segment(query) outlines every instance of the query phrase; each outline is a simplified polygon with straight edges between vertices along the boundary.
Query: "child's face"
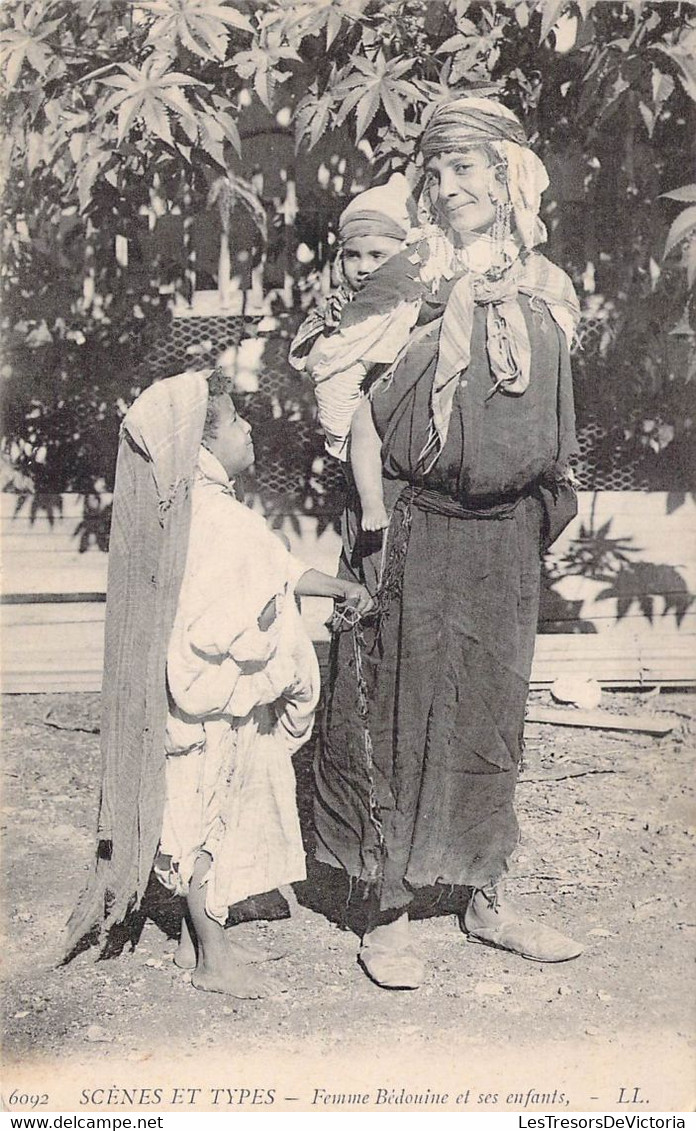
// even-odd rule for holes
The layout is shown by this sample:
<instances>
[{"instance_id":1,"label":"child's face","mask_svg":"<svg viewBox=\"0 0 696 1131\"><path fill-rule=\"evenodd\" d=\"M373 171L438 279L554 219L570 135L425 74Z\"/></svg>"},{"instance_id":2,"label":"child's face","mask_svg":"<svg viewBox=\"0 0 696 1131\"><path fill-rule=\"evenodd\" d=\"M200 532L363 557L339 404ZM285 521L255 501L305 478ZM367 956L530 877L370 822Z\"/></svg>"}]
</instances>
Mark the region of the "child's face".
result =
<instances>
[{"instance_id":1,"label":"child's face","mask_svg":"<svg viewBox=\"0 0 696 1131\"><path fill-rule=\"evenodd\" d=\"M217 398L217 417L214 436L209 437L206 445L223 466L228 475L232 477L248 469L254 462L254 450L251 435L251 426L238 414L230 396L223 395Z\"/></svg>"},{"instance_id":2,"label":"child's face","mask_svg":"<svg viewBox=\"0 0 696 1131\"><path fill-rule=\"evenodd\" d=\"M397 253L403 245L402 241L392 237L380 235L372 236L352 236L343 244L342 255L344 276L352 290L358 290L369 276L384 262Z\"/></svg>"}]
</instances>

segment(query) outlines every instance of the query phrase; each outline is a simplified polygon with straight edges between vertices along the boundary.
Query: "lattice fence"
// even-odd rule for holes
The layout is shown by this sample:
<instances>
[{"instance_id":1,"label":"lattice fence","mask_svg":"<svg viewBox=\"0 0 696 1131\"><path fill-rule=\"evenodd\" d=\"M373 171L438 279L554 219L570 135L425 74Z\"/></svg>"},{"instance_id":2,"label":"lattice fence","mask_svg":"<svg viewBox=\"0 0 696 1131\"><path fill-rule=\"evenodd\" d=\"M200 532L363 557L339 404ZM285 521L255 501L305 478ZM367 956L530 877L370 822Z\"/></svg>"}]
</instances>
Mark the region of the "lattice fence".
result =
<instances>
[{"instance_id":1,"label":"lattice fence","mask_svg":"<svg viewBox=\"0 0 696 1131\"><path fill-rule=\"evenodd\" d=\"M216 364L220 355L249 338L259 339L261 356L257 371L258 390L244 396L244 411L254 427L257 455L256 488L268 506L279 510L299 507L307 512L333 514L339 510L343 483L341 470L330 457L324 456L322 435L317 425L311 384L296 373L287 362L288 345L298 320L292 315L280 315L267 330L268 318L232 316L174 318L167 336L158 343L141 366L139 376L143 384L186 368ZM579 458L576 469L580 487L587 490L639 490L647 487L638 462L628 460L619 443L613 445L602 421L588 412L578 419ZM576 369L582 370L599 360L611 331L605 317L588 317L581 320L574 360Z\"/></svg>"}]
</instances>

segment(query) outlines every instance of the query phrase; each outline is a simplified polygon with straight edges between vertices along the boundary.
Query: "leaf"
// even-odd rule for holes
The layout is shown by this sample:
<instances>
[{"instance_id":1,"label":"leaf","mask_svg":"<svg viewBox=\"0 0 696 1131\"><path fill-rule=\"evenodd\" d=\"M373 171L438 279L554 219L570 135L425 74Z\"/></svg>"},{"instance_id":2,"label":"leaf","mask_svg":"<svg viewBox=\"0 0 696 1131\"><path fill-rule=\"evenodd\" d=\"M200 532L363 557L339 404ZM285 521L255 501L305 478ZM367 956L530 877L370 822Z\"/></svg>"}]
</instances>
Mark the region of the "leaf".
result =
<instances>
[{"instance_id":1,"label":"leaf","mask_svg":"<svg viewBox=\"0 0 696 1131\"><path fill-rule=\"evenodd\" d=\"M449 53L461 49L469 44L471 38L460 34L456 34L443 42L437 49L435 54L440 54Z\"/></svg>"},{"instance_id":2,"label":"leaf","mask_svg":"<svg viewBox=\"0 0 696 1131\"><path fill-rule=\"evenodd\" d=\"M35 71L45 80L52 64L59 62L61 71L65 69L64 65L55 53L42 42L60 27L61 20L43 21L47 7L40 3L36 3L26 10L23 4L15 5L14 17L14 26L0 33L0 65L4 63L6 84L12 89L18 82L25 60L29 62Z\"/></svg>"},{"instance_id":3,"label":"leaf","mask_svg":"<svg viewBox=\"0 0 696 1131\"><path fill-rule=\"evenodd\" d=\"M607 47L601 49L585 74L583 79L580 98L578 105L578 115L582 120L586 117L595 117L597 112L596 104L601 86L608 74L618 72L618 67Z\"/></svg>"},{"instance_id":4,"label":"leaf","mask_svg":"<svg viewBox=\"0 0 696 1131\"><path fill-rule=\"evenodd\" d=\"M462 16L456 20L458 30L466 35L472 36L479 35L479 29L474 21Z\"/></svg>"},{"instance_id":5,"label":"leaf","mask_svg":"<svg viewBox=\"0 0 696 1131\"><path fill-rule=\"evenodd\" d=\"M206 152L228 173L228 164L225 157L224 144L230 140L226 126L221 119L226 116L219 113L215 114L210 113L201 116L199 124L201 143ZM230 125L235 125L230 118Z\"/></svg>"},{"instance_id":6,"label":"leaf","mask_svg":"<svg viewBox=\"0 0 696 1131\"><path fill-rule=\"evenodd\" d=\"M290 72L282 72L277 65L287 59L300 59L295 49L282 43L278 34L274 32L264 34L259 40L255 40L248 50L236 53L232 58L232 62L241 78L251 80L256 93L267 108L272 111L272 106L275 84L285 82L290 76Z\"/></svg>"},{"instance_id":7,"label":"leaf","mask_svg":"<svg viewBox=\"0 0 696 1131\"><path fill-rule=\"evenodd\" d=\"M423 97L419 88L413 83L402 78L413 66L413 60L398 57L388 62L381 50L373 60L358 55L352 59L353 71L344 76L333 90L334 98L343 100L336 114L336 124L340 126L354 109L356 113L356 142L361 139L381 107L401 137L405 136L405 109L418 103Z\"/></svg>"},{"instance_id":8,"label":"leaf","mask_svg":"<svg viewBox=\"0 0 696 1131\"><path fill-rule=\"evenodd\" d=\"M660 198L667 198L689 203L696 203L696 182L671 191L660 194Z\"/></svg>"},{"instance_id":9,"label":"leaf","mask_svg":"<svg viewBox=\"0 0 696 1131\"><path fill-rule=\"evenodd\" d=\"M653 619L653 600L651 596L647 595L641 595L638 599L639 609L652 625Z\"/></svg>"},{"instance_id":10,"label":"leaf","mask_svg":"<svg viewBox=\"0 0 696 1131\"><path fill-rule=\"evenodd\" d=\"M232 109L232 104L225 99L217 95L213 95L213 104L215 108L215 118L223 132L227 141L232 145L238 155L241 155L241 141L236 121L228 111Z\"/></svg>"},{"instance_id":11,"label":"leaf","mask_svg":"<svg viewBox=\"0 0 696 1131\"><path fill-rule=\"evenodd\" d=\"M687 93L696 102L696 56L693 50L683 46L679 43L673 46L665 46L661 44L654 44L655 49L660 50L674 61L679 70L679 77Z\"/></svg>"},{"instance_id":12,"label":"leaf","mask_svg":"<svg viewBox=\"0 0 696 1131\"><path fill-rule=\"evenodd\" d=\"M191 122L195 125L197 117L191 106L186 99L181 88L177 87L166 86L159 89L159 100L166 106L174 111L182 121L182 126L185 120Z\"/></svg>"},{"instance_id":13,"label":"leaf","mask_svg":"<svg viewBox=\"0 0 696 1131\"><path fill-rule=\"evenodd\" d=\"M563 11L568 5L568 0L538 0L538 7L542 14L542 19L540 37L540 43L543 43L552 29L558 21Z\"/></svg>"},{"instance_id":14,"label":"leaf","mask_svg":"<svg viewBox=\"0 0 696 1131\"><path fill-rule=\"evenodd\" d=\"M391 90L384 88L381 93L382 103L392 123L401 137L405 137L405 121L403 104L399 98Z\"/></svg>"},{"instance_id":15,"label":"leaf","mask_svg":"<svg viewBox=\"0 0 696 1131\"><path fill-rule=\"evenodd\" d=\"M663 616L674 613L677 624L681 622L695 600L689 592L685 580L674 566L656 563L641 561L632 563L618 573L611 586L597 594L596 600L617 599L617 615L620 620L627 615L635 602L642 614L652 623L655 613L655 599L659 597L664 601Z\"/></svg>"},{"instance_id":16,"label":"leaf","mask_svg":"<svg viewBox=\"0 0 696 1131\"><path fill-rule=\"evenodd\" d=\"M172 110L189 137L191 132L190 122L197 122L197 115L186 99L182 88L187 85L200 85L197 80L183 73L166 70L169 60L160 56L151 56L140 70L126 62L119 64L122 73L99 78L102 84L117 88L114 94L102 102L98 109L98 115L106 117L117 110L118 134L118 144L122 143L136 120L141 120L147 131L159 137L169 145L173 145L169 117Z\"/></svg>"},{"instance_id":17,"label":"leaf","mask_svg":"<svg viewBox=\"0 0 696 1131\"><path fill-rule=\"evenodd\" d=\"M252 33L254 29L249 19L234 7L206 0L144 0L139 6L156 16L147 39L147 44L158 44L162 41L179 42L194 53L205 59L224 60L229 42L229 27Z\"/></svg>"},{"instance_id":18,"label":"leaf","mask_svg":"<svg viewBox=\"0 0 696 1131\"><path fill-rule=\"evenodd\" d=\"M172 147L174 146L169 119L169 115L165 107L160 103L152 99L144 108L143 113L143 118L144 124L147 130L159 137L168 145Z\"/></svg>"},{"instance_id":19,"label":"leaf","mask_svg":"<svg viewBox=\"0 0 696 1131\"><path fill-rule=\"evenodd\" d=\"M194 53L205 59L224 60L226 56L229 36L223 25L217 33L208 27L200 28L197 36L192 34L187 26L181 29L179 36L181 43Z\"/></svg>"},{"instance_id":20,"label":"leaf","mask_svg":"<svg viewBox=\"0 0 696 1131\"><path fill-rule=\"evenodd\" d=\"M688 303L684 308L679 320L669 332L669 336L681 337L693 339L696 333L691 326L689 316ZM690 246L693 248L693 244Z\"/></svg>"},{"instance_id":21,"label":"leaf","mask_svg":"<svg viewBox=\"0 0 696 1131\"><path fill-rule=\"evenodd\" d=\"M465 15L471 5L472 0L447 0L447 7L450 11L458 24Z\"/></svg>"},{"instance_id":22,"label":"leaf","mask_svg":"<svg viewBox=\"0 0 696 1131\"><path fill-rule=\"evenodd\" d=\"M686 209L680 213L671 226L666 241L663 256L665 257L684 239L691 236L696 228L696 205Z\"/></svg>"},{"instance_id":23,"label":"leaf","mask_svg":"<svg viewBox=\"0 0 696 1131\"><path fill-rule=\"evenodd\" d=\"M334 101L334 96L330 87L319 97L316 82L310 89L309 93L298 106L295 116L296 140L296 149L298 149L304 136L309 135L309 149L313 148L324 134L329 125Z\"/></svg>"},{"instance_id":24,"label":"leaf","mask_svg":"<svg viewBox=\"0 0 696 1131\"><path fill-rule=\"evenodd\" d=\"M254 89L261 101L269 111L272 111L273 95L272 96L273 84L273 71L269 68L260 68L255 73L253 77L253 85Z\"/></svg>"},{"instance_id":25,"label":"leaf","mask_svg":"<svg viewBox=\"0 0 696 1131\"><path fill-rule=\"evenodd\" d=\"M671 75L663 73L653 66L652 81L652 96L656 109L671 97L675 87L675 82Z\"/></svg>"},{"instance_id":26,"label":"leaf","mask_svg":"<svg viewBox=\"0 0 696 1131\"><path fill-rule=\"evenodd\" d=\"M42 161L46 161L47 151L46 140L44 134L36 132L30 132L26 138L26 153L27 169L31 175Z\"/></svg>"},{"instance_id":27,"label":"leaf","mask_svg":"<svg viewBox=\"0 0 696 1131\"><path fill-rule=\"evenodd\" d=\"M86 134L77 132L71 135L68 145L70 154L74 162L78 164L85 151L86 141Z\"/></svg>"},{"instance_id":28,"label":"leaf","mask_svg":"<svg viewBox=\"0 0 696 1131\"><path fill-rule=\"evenodd\" d=\"M481 76L482 66L485 71L487 69L477 46L471 46L468 50L459 52L454 59L451 75L452 82L456 84L463 78L470 81Z\"/></svg>"},{"instance_id":29,"label":"leaf","mask_svg":"<svg viewBox=\"0 0 696 1131\"><path fill-rule=\"evenodd\" d=\"M651 108L641 101L639 104L639 111L644 122L649 137L652 138L655 124L655 114Z\"/></svg>"},{"instance_id":30,"label":"leaf","mask_svg":"<svg viewBox=\"0 0 696 1131\"><path fill-rule=\"evenodd\" d=\"M5 66L4 79L7 86L11 89L17 85L25 60L29 61L34 69L43 76L47 70L53 55L51 51L41 45L29 34L11 30L0 34L0 65Z\"/></svg>"},{"instance_id":31,"label":"leaf","mask_svg":"<svg viewBox=\"0 0 696 1131\"><path fill-rule=\"evenodd\" d=\"M108 151L97 150L80 164L77 171L76 182L80 211L85 213L91 202L93 186L102 168L111 159Z\"/></svg>"},{"instance_id":32,"label":"leaf","mask_svg":"<svg viewBox=\"0 0 696 1131\"><path fill-rule=\"evenodd\" d=\"M598 113L598 118L601 119L607 116L610 109L614 112L619 108L615 104L620 100L622 95L631 89L631 84L624 77L621 73L617 73L607 93L603 103Z\"/></svg>"},{"instance_id":33,"label":"leaf","mask_svg":"<svg viewBox=\"0 0 696 1131\"><path fill-rule=\"evenodd\" d=\"M329 14L326 25L326 47L327 53L330 49L332 44L336 39L342 27L343 19L340 14L332 10Z\"/></svg>"},{"instance_id":34,"label":"leaf","mask_svg":"<svg viewBox=\"0 0 696 1131\"><path fill-rule=\"evenodd\" d=\"M370 0L312 0L308 3L291 3L289 16L285 17L281 26L289 41L298 42L308 36L316 37L325 31L326 51L334 43L346 20L355 24Z\"/></svg>"},{"instance_id":35,"label":"leaf","mask_svg":"<svg viewBox=\"0 0 696 1131\"><path fill-rule=\"evenodd\" d=\"M229 227L230 216L239 202L248 212L265 240L267 236L267 218L265 209L258 195L251 182L247 181L228 170L224 176L217 179L211 186L208 197L208 207L217 204L220 214L223 230L227 231Z\"/></svg>"},{"instance_id":36,"label":"leaf","mask_svg":"<svg viewBox=\"0 0 696 1131\"><path fill-rule=\"evenodd\" d=\"M529 25L530 13L526 0L522 0L522 2L518 3L515 8L515 17L519 27L523 29Z\"/></svg>"},{"instance_id":37,"label":"leaf","mask_svg":"<svg viewBox=\"0 0 696 1131\"><path fill-rule=\"evenodd\" d=\"M360 140L363 135L373 120L380 106L380 98L379 91L372 87L359 100L356 107L356 141Z\"/></svg>"},{"instance_id":38,"label":"leaf","mask_svg":"<svg viewBox=\"0 0 696 1131\"><path fill-rule=\"evenodd\" d=\"M209 128L209 123L202 123L201 127L199 140L201 147L211 158L216 164L222 168L226 168L224 149L222 142L212 134Z\"/></svg>"},{"instance_id":39,"label":"leaf","mask_svg":"<svg viewBox=\"0 0 696 1131\"><path fill-rule=\"evenodd\" d=\"M118 117L118 143L121 143L135 121L139 116L144 118L147 107L147 101L140 102L136 97L122 99L119 106Z\"/></svg>"}]
</instances>

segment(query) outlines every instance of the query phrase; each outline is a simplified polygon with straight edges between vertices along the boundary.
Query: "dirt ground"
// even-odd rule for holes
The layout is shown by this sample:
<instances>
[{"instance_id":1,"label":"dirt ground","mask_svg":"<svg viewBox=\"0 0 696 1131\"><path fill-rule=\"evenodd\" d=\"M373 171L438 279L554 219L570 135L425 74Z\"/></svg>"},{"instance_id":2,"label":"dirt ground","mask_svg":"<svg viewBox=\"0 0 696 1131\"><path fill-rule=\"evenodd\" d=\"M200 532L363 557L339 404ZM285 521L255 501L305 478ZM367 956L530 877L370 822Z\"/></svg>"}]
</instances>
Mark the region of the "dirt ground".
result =
<instances>
[{"instance_id":1,"label":"dirt ground","mask_svg":"<svg viewBox=\"0 0 696 1131\"><path fill-rule=\"evenodd\" d=\"M605 692L603 707L612 713L655 712L676 724L669 737L528 724L526 766L517 795L522 838L507 889L523 911L565 929L586 946L578 961L547 966L465 941L452 914L430 893L415 924L416 943L428 961L428 980L418 992L389 992L372 985L356 964L356 938L341 923L346 893L337 875L310 869L310 880L284 892L291 917L245 921L239 932L283 953L272 969L282 989L260 1003L201 993L171 961L179 909L166 894L155 901L136 946L97 964L89 954L58 967L61 931L78 894L91 858L99 785L98 695L11 695L4 700L4 856L5 888L4 1099L6 1106L67 1110L182 1107L329 1111L359 1105L380 1110L496 1110L692 1110L696 1089L688 1045L694 1032L694 956L692 763L696 694L666 691L655 697ZM312 747L296 758L300 812L308 827ZM283 902L255 909L271 916ZM536 692L531 701L548 703L548 693Z\"/></svg>"}]
</instances>

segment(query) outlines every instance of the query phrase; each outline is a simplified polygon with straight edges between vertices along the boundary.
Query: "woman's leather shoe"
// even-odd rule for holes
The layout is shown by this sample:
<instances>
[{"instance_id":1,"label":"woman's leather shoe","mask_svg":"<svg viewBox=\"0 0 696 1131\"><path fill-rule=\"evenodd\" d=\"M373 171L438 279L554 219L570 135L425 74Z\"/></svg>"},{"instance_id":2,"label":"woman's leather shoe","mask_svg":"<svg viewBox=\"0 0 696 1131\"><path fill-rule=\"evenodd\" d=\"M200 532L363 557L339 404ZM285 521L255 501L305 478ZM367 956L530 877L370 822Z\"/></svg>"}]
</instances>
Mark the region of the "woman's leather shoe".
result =
<instances>
[{"instance_id":1,"label":"woman's leather shoe","mask_svg":"<svg viewBox=\"0 0 696 1131\"><path fill-rule=\"evenodd\" d=\"M567 936L555 929L533 920L524 920L517 917L517 913L504 901L499 901L483 891L478 891L473 894L464 914L459 916L460 927L471 940L518 954L528 959L543 962L562 962L578 957L583 951L583 947Z\"/></svg>"}]
</instances>

